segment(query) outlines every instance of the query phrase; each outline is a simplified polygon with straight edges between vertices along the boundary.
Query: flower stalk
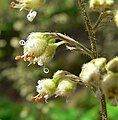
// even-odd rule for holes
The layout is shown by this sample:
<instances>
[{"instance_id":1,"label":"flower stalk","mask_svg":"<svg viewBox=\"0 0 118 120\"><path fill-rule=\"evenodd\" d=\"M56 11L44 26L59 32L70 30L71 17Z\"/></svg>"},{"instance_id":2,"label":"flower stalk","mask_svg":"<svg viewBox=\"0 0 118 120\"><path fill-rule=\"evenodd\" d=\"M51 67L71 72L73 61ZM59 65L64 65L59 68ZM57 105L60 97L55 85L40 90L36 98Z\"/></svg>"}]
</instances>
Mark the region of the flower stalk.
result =
<instances>
[{"instance_id":1,"label":"flower stalk","mask_svg":"<svg viewBox=\"0 0 118 120\"><path fill-rule=\"evenodd\" d=\"M91 47L91 50L95 59L96 57L97 59L98 55L96 46L96 42L95 31L96 33L95 29L99 24L101 21L101 17L102 13L99 17L98 20L95 25L94 28L92 25L86 10L85 5L83 0L79 0L79 5L82 13L82 17L83 16L87 31L88 31L89 38ZM105 94L103 92L102 88L100 84L98 84L100 92L100 98L102 113L102 120L108 120L107 114L106 101Z\"/></svg>"},{"instance_id":2,"label":"flower stalk","mask_svg":"<svg viewBox=\"0 0 118 120\"><path fill-rule=\"evenodd\" d=\"M69 45L74 46L76 51L81 51L85 54L86 54L92 58L94 57L91 51L83 45L72 38L69 37L60 33L50 33L54 38L67 42Z\"/></svg>"},{"instance_id":3,"label":"flower stalk","mask_svg":"<svg viewBox=\"0 0 118 120\"><path fill-rule=\"evenodd\" d=\"M96 43L95 32L93 28L90 20L88 15L86 11L85 5L83 1L84 0L79 0L79 5L82 13L82 17L83 16L87 31L88 31L89 38L90 42L91 48L94 58L97 58L98 56L97 52Z\"/></svg>"}]
</instances>

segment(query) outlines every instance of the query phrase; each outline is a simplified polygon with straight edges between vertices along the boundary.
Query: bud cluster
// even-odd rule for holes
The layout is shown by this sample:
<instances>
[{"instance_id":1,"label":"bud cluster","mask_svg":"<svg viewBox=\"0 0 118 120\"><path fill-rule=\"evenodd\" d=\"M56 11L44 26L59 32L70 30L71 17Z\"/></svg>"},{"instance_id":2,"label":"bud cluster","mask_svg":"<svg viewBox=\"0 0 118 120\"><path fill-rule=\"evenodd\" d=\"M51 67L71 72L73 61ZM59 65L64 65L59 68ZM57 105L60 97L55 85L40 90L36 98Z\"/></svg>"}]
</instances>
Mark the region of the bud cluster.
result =
<instances>
[{"instance_id":1,"label":"bud cluster","mask_svg":"<svg viewBox=\"0 0 118 120\"><path fill-rule=\"evenodd\" d=\"M54 56L56 49L59 45L64 44L64 41L58 42L56 43L54 38L49 34L51 33L45 33L37 32L33 32L35 33L31 33L28 37L26 43L24 40L24 43L22 39L21 41L21 45L23 42L24 48L24 52L22 56L16 56L16 58L14 59L18 60L23 58L25 60L23 61L28 61L30 66L30 64L35 64L37 63L40 66L42 66L49 62Z\"/></svg>"},{"instance_id":2,"label":"bud cluster","mask_svg":"<svg viewBox=\"0 0 118 120\"><path fill-rule=\"evenodd\" d=\"M102 85L104 91L107 95L109 98L109 99L113 100L113 103L115 100L115 103L113 104L117 105L118 99L118 57L115 57L115 58L111 60L107 63L107 60L104 58L99 58L91 60L90 62L83 65L82 70L79 76L80 79L85 85L93 87L97 87L99 83Z\"/></svg>"},{"instance_id":3,"label":"bud cluster","mask_svg":"<svg viewBox=\"0 0 118 120\"><path fill-rule=\"evenodd\" d=\"M47 100L48 98L55 95L55 97L59 96L68 97L71 95L72 95L72 94L76 88L77 82L75 81L79 81L79 78L76 76L66 71L58 70L60 71L58 71L54 74L52 79L47 79L39 80L38 83L37 89L38 95L34 97L34 101L37 102L38 102L42 100L48 101Z\"/></svg>"}]
</instances>

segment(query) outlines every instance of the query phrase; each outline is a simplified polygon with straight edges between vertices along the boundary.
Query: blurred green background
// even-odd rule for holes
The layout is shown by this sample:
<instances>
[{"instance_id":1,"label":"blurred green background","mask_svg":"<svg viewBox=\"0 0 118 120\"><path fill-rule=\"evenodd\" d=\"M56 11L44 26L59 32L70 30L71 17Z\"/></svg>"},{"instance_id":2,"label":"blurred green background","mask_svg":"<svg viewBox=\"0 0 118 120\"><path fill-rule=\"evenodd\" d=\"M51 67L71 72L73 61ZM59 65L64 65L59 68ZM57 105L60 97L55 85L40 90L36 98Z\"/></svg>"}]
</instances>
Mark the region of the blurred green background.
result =
<instances>
[{"instance_id":1,"label":"blurred green background","mask_svg":"<svg viewBox=\"0 0 118 120\"><path fill-rule=\"evenodd\" d=\"M89 44L85 28L84 23L81 16L79 6L78 8L77 0L48 0L45 6L38 10L38 14L35 20L31 23L26 20L27 11L21 11L8 8L11 0L0 0L0 120L100 120L100 106L99 99L89 90L78 85L78 88L74 95L67 99L63 98L52 99L47 103L32 103L31 98L36 95L36 86L39 79L51 77L55 71L63 69L66 70L78 76L81 69L82 64L91 60L87 56L76 53L71 52L67 50L65 46L59 47L54 58L47 66L51 71L47 74L43 73L43 68L36 65L32 65L28 67L28 63L20 62L15 62L14 57L18 54L22 54L23 47L19 45L19 39L26 39L30 32L42 31L59 32L66 34L84 44L89 48ZM100 55L109 59L113 58L114 56L118 55L118 30L115 25L113 21L100 27L97 33L97 44L98 50ZM109 100L107 106L108 108L109 120L118 120L118 107L110 106ZM90 17L93 22L95 22L99 14L90 10L88 7L87 9L90 14Z\"/></svg>"}]
</instances>

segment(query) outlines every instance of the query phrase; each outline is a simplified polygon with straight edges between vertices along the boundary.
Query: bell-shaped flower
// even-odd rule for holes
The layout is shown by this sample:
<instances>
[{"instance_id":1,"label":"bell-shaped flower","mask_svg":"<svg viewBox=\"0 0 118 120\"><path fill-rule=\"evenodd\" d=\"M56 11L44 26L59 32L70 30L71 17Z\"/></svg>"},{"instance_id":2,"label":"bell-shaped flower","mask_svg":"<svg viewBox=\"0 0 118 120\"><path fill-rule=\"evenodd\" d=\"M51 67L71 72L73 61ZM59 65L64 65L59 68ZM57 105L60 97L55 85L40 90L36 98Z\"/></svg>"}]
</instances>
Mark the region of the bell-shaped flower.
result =
<instances>
[{"instance_id":1,"label":"bell-shaped flower","mask_svg":"<svg viewBox=\"0 0 118 120\"><path fill-rule=\"evenodd\" d=\"M53 80L51 79L42 79L44 80L39 80L38 83L37 89L38 95L34 97L34 101L37 102L44 100L47 101L47 99L53 95L54 95L54 94L56 87L56 86Z\"/></svg>"},{"instance_id":2,"label":"bell-shaped flower","mask_svg":"<svg viewBox=\"0 0 118 120\"><path fill-rule=\"evenodd\" d=\"M28 36L27 41L23 43L24 47L24 52L22 56L16 56L16 58L14 59L18 60L22 58L23 58L25 62L26 61L30 62L29 65L31 64L35 64L36 63L40 66L41 66L49 62L53 57L55 53L57 47L65 43L65 41L62 41L55 43L55 39L49 34L51 33L47 33L35 32L37 33L32 33Z\"/></svg>"},{"instance_id":3,"label":"bell-shaped flower","mask_svg":"<svg viewBox=\"0 0 118 120\"><path fill-rule=\"evenodd\" d=\"M118 105L118 73L114 73L109 71L109 72L104 76L102 84L103 89L109 98L112 102L113 105Z\"/></svg>"},{"instance_id":4,"label":"bell-shaped flower","mask_svg":"<svg viewBox=\"0 0 118 120\"><path fill-rule=\"evenodd\" d=\"M56 94L56 98L58 96L62 96L67 97L71 95L72 95L72 94L74 91L78 82L80 82L80 81L79 77L74 75L69 72L61 70L58 70L53 76L53 80L57 86L55 94Z\"/></svg>"},{"instance_id":5,"label":"bell-shaped flower","mask_svg":"<svg viewBox=\"0 0 118 120\"><path fill-rule=\"evenodd\" d=\"M55 94L56 96L55 97L59 96L68 97L73 94L76 88L77 84L77 83L71 80L71 77L70 79L68 78L65 78L61 79L61 80L58 85L56 89Z\"/></svg>"},{"instance_id":6,"label":"bell-shaped flower","mask_svg":"<svg viewBox=\"0 0 118 120\"><path fill-rule=\"evenodd\" d=\"M79 76L83 83L84 81L84 83L89 85L93 85L97 82L100 81L100 74L102 73L100 73L103 68L104 70L104 68L106 64L106 59L104 58L96 58L98 59L94 59L90 61L90 62L83 65L82 70Z\"/></svg>"}]
</instances>

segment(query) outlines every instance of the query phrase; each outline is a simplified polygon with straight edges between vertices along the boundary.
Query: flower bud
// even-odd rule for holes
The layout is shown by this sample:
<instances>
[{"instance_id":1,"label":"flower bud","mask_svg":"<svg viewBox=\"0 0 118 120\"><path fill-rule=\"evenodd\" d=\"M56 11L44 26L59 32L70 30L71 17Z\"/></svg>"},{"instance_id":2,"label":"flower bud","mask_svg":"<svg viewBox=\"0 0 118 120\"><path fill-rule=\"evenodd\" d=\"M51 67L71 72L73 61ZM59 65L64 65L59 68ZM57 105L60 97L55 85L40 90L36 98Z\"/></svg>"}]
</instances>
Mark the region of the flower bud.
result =
<instances>
[{"instance_id":1,"label":"flower bud","mask_svg":"<svg viewBox=\"0 0 118 120\"><path fill-rule=\"evenodd\" d=\"M61 70L58 70L53 76L53 81L57 84L63 79L70 79L71 81L78 82L80 81L79 77L74 75L69 72Z\"/></svg>"},{"instance_id":2,"label":"flower bud","mask_svg":"<svg viewBox=\"0 0 118 120\"><path fill-rule=\"evenodd\" d=\"M118 73L118 57L116 57L114 58L107 63L106 67L107 71L112 71L110 72Z\"/></svg>"},{"instance_id":3,"label":"flower bud","mask_svg":"<svg viewBox=\"0 0 118 120\"><path fill-rule=\"evenodd\" d=\"M109 99L113 100L115 102L114 100L117 100L118 100L118 73L108 72L107 75L104 76L102 84L103 86L103 88L106 94L108 95ZM118 101L116 101L116 103L113 104L117 104L118 102Z\"/></svg>"},{"instance_id":4,"label":"flower bud","mask_svg":"<svg viewBox=\"0 0 118 120\"><path fill-rule=\"evenodd\" d=\"M55 90L56 88L55 83L51 80L53 79L46 79L42 80L39 80L38 83L37 89L38 95L35 97L34 97L36 101L38 98L38 102L40 99L45 99L46 100L53 95L54 95Z\"/></svg>"},{"instance_id":5,"label":"flower bud","mask_svg":"<svg viewBox=\"0 0 118 120\"><path fill-rule=\"evenodd\" d=\"M55 44L49 44L45 50L45 51L41 56L36 58L36 56L34 60L36 62L37 62L38 65L41 66L48 63L54 56L55 54L56 48L59 47Z\"/></svg>"},{"instance_id":6,"label":"flower bud","mask_svg":"<svg viewBox=\"0 0 118 120\"><path fill-rule=\"evenodd\" d=\"M84 64L82 68L82 70L79 76L82 81L86 84L92 83L93 85L95 81L99 81L100 79L100 72L104 67L106 63L106 59L104 58L96 58L98 59L94 59L88 63Z\"/></svg>"},{"instance_id":7,"label":"flower bud","mask_svg":"<svg viewBox=\"0 0 118 120\"><path fill-rule=\"evenodd\" d=\"M114 4L114 0L90 0L89 4L90 8L100 11L101 11L112 6Z\"/></svg>"},{"instance_id":8,"label":"flower bud","mask_svg":"<svg viewBox=\"0 0 118 120\"><path fill-rule=\"evenodd\" d=\"M118 9L115 13L114 17L114 21L115 21L117 28L118 26Z\"/></svg>"},{"instance_id":9,"label":"flower bud","mask_svg":"<svg viewBox=\"0 0 118 120\"><path fill-rule=\"evenodd\" d=\"M71 94L72 96L72 94L76 88L77 83L68 78L64 78L63 80L62 78L58 85L55 93L57 98L57 96L60 96L69 97Z\"/></svg>"}]
</instances>

